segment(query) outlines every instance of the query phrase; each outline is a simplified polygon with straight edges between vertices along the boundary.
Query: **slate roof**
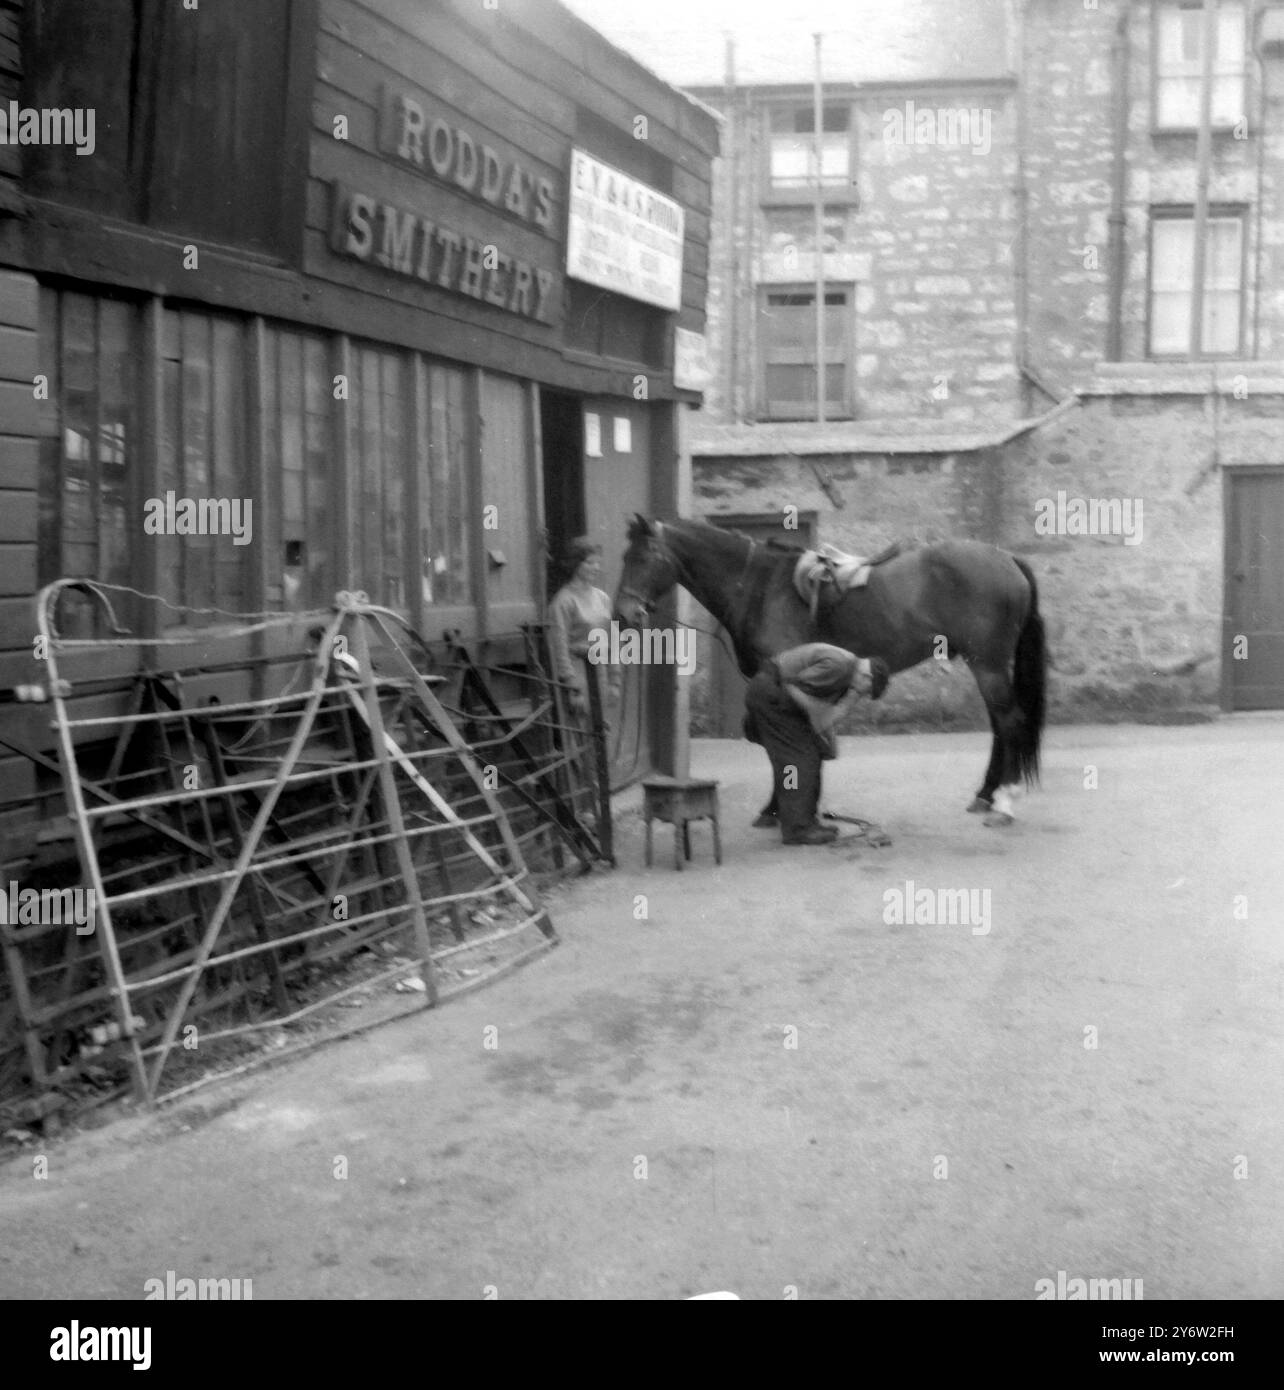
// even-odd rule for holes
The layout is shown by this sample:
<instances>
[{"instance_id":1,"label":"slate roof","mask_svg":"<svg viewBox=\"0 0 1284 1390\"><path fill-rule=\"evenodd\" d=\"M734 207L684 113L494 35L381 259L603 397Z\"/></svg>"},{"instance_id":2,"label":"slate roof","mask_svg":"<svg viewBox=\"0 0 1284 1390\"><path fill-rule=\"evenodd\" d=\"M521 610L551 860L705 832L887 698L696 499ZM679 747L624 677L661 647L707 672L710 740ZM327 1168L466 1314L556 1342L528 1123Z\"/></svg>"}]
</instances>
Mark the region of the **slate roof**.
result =
<instances>
[{"instance_id":1,"label":"slate roof","mask_svg":"<svg viewBox=\"0 0 1284 1390\"><path fill-rule=\"evenodd\" d=\"M958 453L997 446L1044 424L1073 407L1076 398L1071 397L1040 416L996 425L969 428L933 420L891 420L830 423L800 422L727 425L693 420L689 428L688 442L693 459L711 458L832 455L837 454L935 454Z\"/></svg>"}]
</instances>

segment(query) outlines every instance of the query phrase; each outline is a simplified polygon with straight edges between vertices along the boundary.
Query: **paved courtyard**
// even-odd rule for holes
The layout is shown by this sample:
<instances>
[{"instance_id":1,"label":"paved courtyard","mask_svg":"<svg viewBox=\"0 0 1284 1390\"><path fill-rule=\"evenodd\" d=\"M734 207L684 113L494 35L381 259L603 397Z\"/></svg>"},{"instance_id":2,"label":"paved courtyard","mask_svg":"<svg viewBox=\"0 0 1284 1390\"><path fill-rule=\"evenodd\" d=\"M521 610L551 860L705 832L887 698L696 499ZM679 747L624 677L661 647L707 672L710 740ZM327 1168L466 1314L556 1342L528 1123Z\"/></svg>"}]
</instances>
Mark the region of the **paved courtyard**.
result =
<instances>
[{"instance_id":1,"label":"paved courtyard","mask_svg":"<svg viewBox=\"0 0 1284 1390\"><path fill-rule=\"evenodd\" d=\"M1208 726L1052 728L1042 788L1022 801L1017 826L996 832L963 811L984 766L987 737L967 734L848 739L826 775L829 807L875 819L892 835L891 847L788 848L748 824L768 785L766 758L745 743L697 742L692 771L721 779L724 864L714 868L707 830L695 828L692 866L673 871L667 828L658 829L657 867L643 869L637 790L619 798L620 869L560 888L552 904L562 946L517 974L457 1002L198 1095L183 1108L131 1119L48 1146L49 1178L33 1180L30 1150L0 1169L0 1296L140 1298L149 1277L252 1278L254 1298L303 1297L675 1298L725 1288L745 1298L1033 1298L1042 1278L1142 1279L1145 1299L1284 1297L1284 836L1284 718L1240 715Z\"/></svg>"}]
</instances>

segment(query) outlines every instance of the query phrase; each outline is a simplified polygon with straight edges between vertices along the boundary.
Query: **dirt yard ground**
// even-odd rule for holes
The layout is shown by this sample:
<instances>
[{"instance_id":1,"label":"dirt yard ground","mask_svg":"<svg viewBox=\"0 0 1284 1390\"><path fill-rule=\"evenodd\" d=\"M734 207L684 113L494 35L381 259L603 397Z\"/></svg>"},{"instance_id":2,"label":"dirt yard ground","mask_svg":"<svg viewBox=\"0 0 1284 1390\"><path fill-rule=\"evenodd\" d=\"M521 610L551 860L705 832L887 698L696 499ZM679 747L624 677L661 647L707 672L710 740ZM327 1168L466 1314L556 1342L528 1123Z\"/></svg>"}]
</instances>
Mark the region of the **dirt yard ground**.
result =
<instances>
[{"instance_id":1,"label":"dirt yard ground","mask_svg":"<svg viewBox=\"0 0 1284 1390\"><path fill-rule=\"evenodd\" d=\"M829 807L877 819L893 837L892 847L791 848L747 825L767 786L766 758L745 743L697 743L692 771L721 779L724 864L714 868L707 831L697 826L692 866L673 871L668 829L658 830L658 866L643 869L637 791L620 798L620 868L560 889L552 906L562 946L517 974L459 1001L198 1095L183 1108L128 1119L48 1145L48 1178L35 1180L31 1147L0 1170L0 1297L141 1298L147 1278L252 1278L254 1298L676 1298L725 1288L745 1298L1034 1298L1041 1278L1140 1278L1146 1299L1284 1297L1284 719L1241 716L1197 728L1077 727L1051 730L1043 785L1008 832L962 813L984 767L986 738L973 734L848 739L826 775ZM908 880L919 890L965 890L989 909L985 922L887 922Z\"/></svg>"}]
</instances>

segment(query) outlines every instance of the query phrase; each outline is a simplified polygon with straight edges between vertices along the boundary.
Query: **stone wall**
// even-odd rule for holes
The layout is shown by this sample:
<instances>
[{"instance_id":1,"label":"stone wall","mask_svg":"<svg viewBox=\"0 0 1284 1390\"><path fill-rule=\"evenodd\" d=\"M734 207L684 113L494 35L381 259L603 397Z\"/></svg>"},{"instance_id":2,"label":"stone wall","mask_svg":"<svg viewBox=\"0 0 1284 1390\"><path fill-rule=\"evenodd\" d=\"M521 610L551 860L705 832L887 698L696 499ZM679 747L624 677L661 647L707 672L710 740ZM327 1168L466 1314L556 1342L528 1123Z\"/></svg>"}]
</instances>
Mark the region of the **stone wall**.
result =
<instances>
[{"instance_id":1,"label":"stone wall","mask_svg":"<svg viewBox=\"0 0 1284 1390\"><path fill-rule=\"evenodd\" d=\"M958 422L1007 421L1019 412L1013 344L1016 327L1012 268L1016 226L1012 187L1015 167L1014 104L1011 91L993 88L890 90L858 105L861 132L860 211L854 217L853 240L870 254L869 278L858 286L856 305L857 409L862 418L936 418Z\"/></svg>"},{"instance_id":2,"label":"stone wall","mask_svg":"<svg viewBox=\"0 0 1284 1390\"><path fill-rule=\"evenodd\" d=\"M757 514L785 519L787 506L817 515L816 540L868 555L894 539L927 542L955 535L990 541L1026 559L1036 574L1052 658L1050 698L1053 719L1210 717L1219 699L1223 603L1223 482L1218 466L1284 464L1284 393L1279 382L1236 399L1229 378L1216 397L1199 389L1148 391L1145 384L1099 381L1079 407L1001 448L953 454L833 456L816 461L845 505L837 510L804 460L775 458L695 460L694 485L697 515ZM984 710L965 666L931 662L894 678L883 701L859 709L850 726L985 727ZM709 649L702 647L691 702L699 731L710 731ZM1119 504L1098 518L1097 534L1074 534L1076 501ZM1101 534L1102 520L1119 527Z\"/></svg>"},{"instance_id":3,"label":"stone wall","mask_svg":"<svg viewBox=\"0 0 1284 1390\"><path fill-rule=\"evenodd\" d=\"M1196 136L1152 129L1153 3L1012 0L1011 65L1020 73L1020 89L1001 81L846 88L858 126L858 200L827 209L825 271L849 276L856 288L854 368L861 436L849 452L815 457L846 504L837 510L807 462L807 426L753 458L756 284L778 273L787 254L802 279L813 269L810 208L761 207L763 103L773 93L740 91L728 106L727 159L719 161L709 333L720 375L705 414L714 425L694 464L695 512L781 514L785 505L815 510L819 540L866 553L896 537L976 536L1027 558L1039 578L1055 668L1050 679L1054 719L1207 716L1220 693L1223 598L1224 466L1284 465L1284 62L1278 52L1248 59L1245 122L1213 136L1209 200L1245 209L1242 355L1236 362L1147 363L1151 211L1195 202ZM857 716L868 725L984 723L984 712L967 671L929 665L895 679L886 699ZM1115 80L1112 52L1121 13L1129 65L1122 269L1122 362L1106 364ZM873 453L870 432L899 429L913 449L922 426L997 436L1049 403L1030 386L1026 404L1016 365L1024 352L1034 382L1082 403L1053 421L989 452L941 443L933 454ZM1039 503L1141 504L1142 533L1041 535L1036 528ZM923 112L989 114L984 151L969 140L909 139ZM1018 322L1025 245L1027 332ZM1018 123L1025 131L1025 191L1020 186ZM708 712L697 679L693 709Z\"/></svg>"},{"instance_id":4,"label":"stone wall","mask_svg":"<svg viewBox=\"0 0 1284 1390\"><path fill-rule=\"evenodd\" d=\"M1237 399L1232 391L1143 394L1101 386L1076 409L1010 449L1004 465L1002 545L1027 559L1038 577L1054 660L1053 709L1058 718L1135 716L1158 710L1211 713L1218 701L1222 658L1223 582L1223 467L1284 463L1284 396L1279 384ZM1036 522L1040 503L1056 503L1059 493L1071 498L1132 500L1134 541L1120 535L1041 535Z\"/></svg>"},{"instance_id":5,"label":"stone wall","mask_svg":"<svg viewBox=\"0 0 1284 1390\"><path fill-rule=\"evenodd\" d=\"M854 553L873 554L891 542L927 543L959 535L993 542L998 519L996 491L1002 460L991 450L953 454L880 454L840 455L814 460L845 505L836 509L807 462L795 458L696 459L693 469L695 513L713 521L719 514L779 517L782 540L797 542L797 532L786 529L787 508L817 513L816 543L830 543ZM986 726L985 710L969 673L959 664L929 662L895 678L881 701L860 706L848 720L848 728L906 725L941 728ZM691 690L693 733L715 732L710 683L715 653L711 639L701 635ZM697 607L697 625L712 627L712 617Z\"/></svg>"},{"instance_id":6,"label":"stone wall","mask_svg":"<svg viewBox=\"0 0 1284 1390\"><path fill-rule=\"evenodd\" d=\"M850 98L855 126L854 165L859 202L838 199L825 207L822 249L827 283L852 289L851 359L857 418L915 418L970 423L1010 419L1019 403L1012 343L1016 328L1012 260L1016 229L1013 184L1015 123L1011 84L893 86ZM713 220L707 330L714 377L703 403L706 418L721 422L756 419L759 407L758 295L761 285L793 283L808 288L814 279L815 227L811 205L764 205L766 104L740 91L729 101L714 91L700 93L726 117L720 158L714 163Z\"/></svg>"},{"instance_id":7,"label":"stone wall","mask_svg":"<svg viewBox=\"0 0 1284 1390\"><path fill-rule=\"evenodd\" d=\"M1110 209L1115 78L1111 54L1122 0L1103 0L1094 8L1052 0L1034 0L1028 9L1024 59L1027 76L1031 356L1036 366L1059 384L1075 388L1088 378L1105 349L1108 312L1108 217ZM1266 61L1267 112L1261 120L1262 72L1249 56L1245 124L1237 131L1216 131L1211 142L1210 202L1247 207L1243 357L1284 357L1284 237L1284 66L1277 55ZM1124 217L1123 361L1145 359L1151 206L1194 204L1196 183L1196 135L1152 130L1152 4L1132 5L1128 33L1128 120ZM1254 303L1253 282L1260 284L1260 303ZM1262 221L1259 274L1259 210Z\"/></svg>"},{"instance_id":8,"label":"stone wall","mask_svg":"<svg viewBox=\"0 0 1284 1390\"><path fill-rule=\"evenodd\" d=\"M1011 37L1022 74L1020 94L1011 83L872 84L831 90L826 99L851 101L857 133L854 158L859 204L839 201L827 207L823 243L827 278L855 286L853 363L857 418L998 422L1023 413L1018 380L1021 204L1025 205L1028 311L1026 350L1035 375L1059 396L1086 384L1107 350L1115 71L1112 51L1123 0L1103 0L1092 6L1061 0L1032 0ZM811 208L763 205L765 114L773 89L739 90L730 98L709 88L700 95L727 115L722 158L716 161L708 334L717 377L706 399L706 415L715 422L754 420L758 406L757 288L793 265L802 284L813 274L814 235ZM1213 135L1210 202L1246 208L1242 358L1284 358L1284 64L1277 53L1248 58L1244 123ZM1152 9L1143 1L1131 5L1127 33L1128 107L1123 239L1122 359L1146 359L1151 208L1195 203L1196 136L1152 129ZM1023 102L1026 150L1024 191L1020 188L1017 149Z\"/></svg>"}]
</instances>

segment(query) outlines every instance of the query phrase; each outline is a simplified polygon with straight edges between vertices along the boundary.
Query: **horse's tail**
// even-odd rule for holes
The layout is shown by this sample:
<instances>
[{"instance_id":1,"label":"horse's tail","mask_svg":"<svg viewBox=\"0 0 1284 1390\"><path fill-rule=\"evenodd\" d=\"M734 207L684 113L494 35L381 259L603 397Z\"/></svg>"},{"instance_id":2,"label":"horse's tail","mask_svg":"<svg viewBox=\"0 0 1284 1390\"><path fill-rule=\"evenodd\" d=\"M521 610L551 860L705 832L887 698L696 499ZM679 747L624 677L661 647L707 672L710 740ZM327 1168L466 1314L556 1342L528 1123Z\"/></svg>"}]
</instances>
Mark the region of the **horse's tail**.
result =
<instances>
[{"instance_id":1,"label":"horse's tail","mask_svg":"<svg viewBox=\"0 0 1284 1390\"><path fill-rule=\"evenodd\" d=\"M1023 717L1020 723L1016 746L1017 772L1028 785L1037 781L1039 773L1040 748L1046 713L1046 687L1047 653L1044 622L1038 607L1038 589L1035 577L1028 565L1019 558L1012 557L1030 587L1030 608L1017 640L1014 664L1014 696Z\"/></svg>"}]
</instances>

